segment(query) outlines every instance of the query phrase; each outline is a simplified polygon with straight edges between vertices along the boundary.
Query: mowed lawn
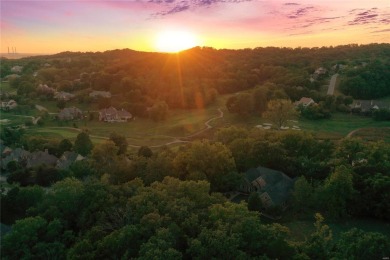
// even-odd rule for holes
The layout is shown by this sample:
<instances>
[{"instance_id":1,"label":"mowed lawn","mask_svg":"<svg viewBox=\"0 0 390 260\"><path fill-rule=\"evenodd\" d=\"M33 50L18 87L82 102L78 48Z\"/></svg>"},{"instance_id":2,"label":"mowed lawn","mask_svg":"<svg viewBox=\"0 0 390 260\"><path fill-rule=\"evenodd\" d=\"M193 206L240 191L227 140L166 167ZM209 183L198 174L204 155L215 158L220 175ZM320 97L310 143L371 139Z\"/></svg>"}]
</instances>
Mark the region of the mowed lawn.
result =
<instances>
[{"instance_id":1,"label":"mowed lawn","mask_svg":"<svg viewBox=\"0 0 390 260\"><path fill-rule=\"evenodd\" d=\"M390 122L382 121L376 121L369 117L360 116L351 114L339 113L333 114L331 119L323 120L309 120L301 119L298 124L302 129L317 134L319 138L328 136L331 139L335 138L336 139L344 137L348 135L352 131L361 128L377 128L390 127ZM387 129L383 129L383 131L390 131Z\"/></svg>"},{"instance_id":2,"label":"mowed lawn","mask_svg":"<svg viewBox=\"0 0 390 260\"><path fill-rule=\"evenodd\" d=\"M116 133L126 137L129 144L137 146L147 145L150 146L157 146L172 142L179 138L188 136L206 128L205 122L212 118L220 115L218 107L214 106L207 109L201 110L179 110L171 111L167 120L160 122L155 122L149 119L143 118L138 118L125 123L112 123L100 122L96 120L90 121L60 122L52 120L46 121L45 126L34 126L27 130L28 134L37 135L55 138L67 138L73 141L81 130L87 129L93 142L100 143L108 139L111 133ZM214 121L209 124L214 125Z\"/></svg>"}]
</instances>

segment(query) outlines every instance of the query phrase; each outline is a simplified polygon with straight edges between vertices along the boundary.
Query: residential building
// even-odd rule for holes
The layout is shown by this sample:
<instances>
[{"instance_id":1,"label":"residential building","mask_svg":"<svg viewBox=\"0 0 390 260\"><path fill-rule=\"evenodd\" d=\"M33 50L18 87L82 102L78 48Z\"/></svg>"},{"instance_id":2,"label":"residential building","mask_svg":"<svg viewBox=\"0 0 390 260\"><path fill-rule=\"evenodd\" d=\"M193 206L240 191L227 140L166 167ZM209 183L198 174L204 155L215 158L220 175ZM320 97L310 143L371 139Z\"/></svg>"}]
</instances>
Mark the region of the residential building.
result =
<instances>
[{"instance_id":1,"label":"residential building","mask_svg":"<svg viewBox=\"0 0 390 260\"><path fill-rule=\"evenodd\" d=\"M302 97L298 102L297 100L294 104L296 105L294 106L298 106L303 105L301 106L306 107L316 103L312 98L304 97Z\"/></svg>"},{"instance_id":2,"label":"residential building","mask_svg":"<svg viewBox=\"0 0 390 260\"><path fill-rule=\"evenodd\" d=\"M389 109L390 111L390 103L376 100L354 100L354 101L350 106L353 112L366 113L372 112L372 111L380 109Z\"/></svg>"},{"instance_id":3,"label":"residential building","mask_svg":"<svg viewBox=\"0 0 390 260\"><path fill-rule=\"evenodd\" d=\"M65 108L61 110L57 116L58 119L61 120L72 120L83 119L83 112L79 109L75 107L68 107L70 108Z\"/></svg>"},{"instance_id":4,"label":"residential building","mask_svg":"<svg viewBox=\"0 0 390 260\"><path fill-rule=\"evenodd\" d=\"M47 166L55 166L57 162L58 158L53 155L49 154L47 149L44 151L37 151L30 154L27 158L27 162L26 167L28 168L37 166L45 164Z\"/></svg>"},{"instance_id":5,"label":"residential building","mask_svg":"<svg viewBox=\"0 0 390 260\"><path fill-rule=\"evenodd\" d=\"M70 151L65 151L63 155L59 158L56 164L56 168L65 170L69 168L71 164L77 161L83 160L86 158L81 155L77 153Z\"/></svg>"},{"instance_id":6,"label":"residential building","mask_svg":"<svg viewBox=\"0 0 390 260\"><path fill-rule=\"evenodd\" d=\"M282 172L259 166L259 167L250 169L246 173L243 181L240 186L239 191L244 194L248 195L252 192L257 192L260 196L260 198L264 207L267 208L274 206L279 206L285 208L292 192L294 184L294 180L293 180Z\"/></svg>"},{"instance_id":7,"label":"residential building","mask_svg":"<svg viewBox=\"0 0 390 260\"><path fill-rule=\"evenodd\" d=\"M123 109L119 110L113 107L111 107L109 108L100 110L99 113L99 119L100 121L109 122L126 122L130 119L132 118L132 114L127 111Z\"/></svg>"}]
</instances>

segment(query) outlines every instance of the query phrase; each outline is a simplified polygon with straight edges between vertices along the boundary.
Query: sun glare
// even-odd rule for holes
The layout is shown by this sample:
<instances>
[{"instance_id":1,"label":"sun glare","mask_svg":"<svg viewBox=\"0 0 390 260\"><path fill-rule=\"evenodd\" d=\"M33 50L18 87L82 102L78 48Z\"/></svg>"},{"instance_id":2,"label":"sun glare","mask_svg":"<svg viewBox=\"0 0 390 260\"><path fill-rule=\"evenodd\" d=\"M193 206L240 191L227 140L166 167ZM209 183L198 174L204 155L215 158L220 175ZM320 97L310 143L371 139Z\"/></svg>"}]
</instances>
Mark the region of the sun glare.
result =
<instances>
[{"instance_id":1,"label":"sun glare","mask_svg":"<svg viewBox=\"0 0 390 260\"><path fill-rule=\"evenodd\" d=\"M156 42L156 47L158 51L165 52L177 52L194 47L198 45L199 45L199 41L195 35L189 32L181 31L168 31L164 32L161 32L161 33L157 35Z\"/></svg>"}]
</instances>

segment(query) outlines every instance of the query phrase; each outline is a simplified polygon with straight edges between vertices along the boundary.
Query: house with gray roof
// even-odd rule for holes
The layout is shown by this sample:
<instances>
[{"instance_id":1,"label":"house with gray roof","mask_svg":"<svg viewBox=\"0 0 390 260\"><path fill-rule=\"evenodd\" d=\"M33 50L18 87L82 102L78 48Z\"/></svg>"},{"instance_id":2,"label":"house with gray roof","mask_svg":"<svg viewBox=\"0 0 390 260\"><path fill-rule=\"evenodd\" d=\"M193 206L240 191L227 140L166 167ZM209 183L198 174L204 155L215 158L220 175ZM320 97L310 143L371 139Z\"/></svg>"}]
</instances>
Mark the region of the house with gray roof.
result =
<instances>
[{"instance_id":1,"label":"house with gray roof","mask_svg":"<svg viewBox=\"0 0 390 260\"><path fill-rule=\"evenodd\" d=\"M381 101L375 100L354 100L354 101L350 106L353 112L357 112L365 114L369 113L376 110L382 109L386 109L390 110L390 103L388 102Z\"/></svg>"},{"instance_id":2,"label":"house with gray roof","mask_svg":"<svg viewBox=\"0 0 390 260\"><path fill-rule=\"evenodd\" d=\"M83 160L86 158L81 155L77 153L70 151L65 151L63 155L59 158L56 164L56 168L59 169L65 170L69 168L71 164L77 161Z\"/></svg>"},{"instance_id":3,"label":"house with gray roof","mask_svg":"<svg viewBox=\"0 0 390 260\"><path fill-rule=\"evenodd\" d=\"M65 108L61 110L57 116L58 119L61 120L72 120L83 119L83 112L79 109L75 107L68 107L70 108Z\"/></svg>"},{"instance_id":4,"label":"house with gray roof","mask_svg":"<svg viewBox=\"0 0 390 260\"><path fill-rule=\"evenodd\" d=\"M6 169L8 163L12 161L15 161L20 163L22 162L26 162L28 157L30 156L30 152L27 151L21 148L17 148L13 150L4 158L1 158L1 167L2 169Z\"/></svg>"},{"instance_id":5,"label":"house with gray roof","mask_svg":"<svg viewBox=\"0 0 390 260\"><path fill-rule=\"evenodd\" d=\"M55 166L57 162L58 158L56 156L49 154L47 149L44 151L37 151L32 153L28 156L27 161L26 167L29 168L45 164L47 166Z\"/></svg>"},{"instance_id":6,"label":"house with gray roof","mask_svg":"<svg viewBox=\"0 0 390 260\"><path fill-rule=\"evenodd\" d=\"M260 198L264 207L267 208L274 206L279 206L285 208L289 199L294 186L294 181L290 177L286 175L282 172L259 166L259 167L250 169L243 175L245 175L244 179L239 188L240 193L248 195L252 192L257 192L260 196Z\"/></svg>"}]
</instances>

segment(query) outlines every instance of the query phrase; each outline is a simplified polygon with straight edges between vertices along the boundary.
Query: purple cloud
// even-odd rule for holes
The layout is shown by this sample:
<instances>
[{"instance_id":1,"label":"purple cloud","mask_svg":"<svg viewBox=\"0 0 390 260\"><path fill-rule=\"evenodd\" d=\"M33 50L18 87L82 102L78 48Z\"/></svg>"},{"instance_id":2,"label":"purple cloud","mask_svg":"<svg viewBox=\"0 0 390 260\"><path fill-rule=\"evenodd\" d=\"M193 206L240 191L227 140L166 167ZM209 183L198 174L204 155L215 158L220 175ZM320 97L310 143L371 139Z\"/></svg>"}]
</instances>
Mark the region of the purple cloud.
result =
<instances>
[{"instance_id":1,"label":"purple cloud","mask_svg":"<svg viewBox=\"0 0 390 260\"><path fill-rule=\"evenodd\" d=\"M153 3L163 5L167 10L155 13L153 16L155 17L159 17L173 14L178 13L192 9L200 7L207 7L215 4L222 3L234 3L249 2L254 0L183 0L179 1L171 0L167 0L163 1L159 0L150 0L149 3Z\"/></svg>"},{"instance_id":2,"label":"purple cloud","mask_svg":"<svg viewBox=\"0 0 390 260\"><path fill-rule=\"evenodd\" d=\"M367 10L361 9L354 9L349 11L350 15L354 16L352 20L348 21L347 25L358 25L376 23L389 24L390 22L390 17L389 19L390 14L385 11L381 11L377 8L375 6L374 8L368 9Z\"/></svg>"}]
</instances>

